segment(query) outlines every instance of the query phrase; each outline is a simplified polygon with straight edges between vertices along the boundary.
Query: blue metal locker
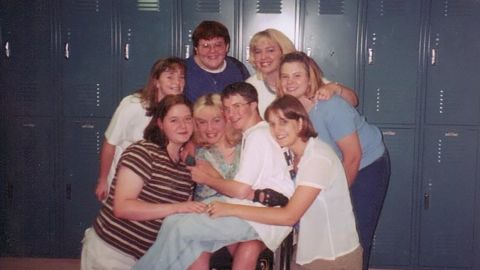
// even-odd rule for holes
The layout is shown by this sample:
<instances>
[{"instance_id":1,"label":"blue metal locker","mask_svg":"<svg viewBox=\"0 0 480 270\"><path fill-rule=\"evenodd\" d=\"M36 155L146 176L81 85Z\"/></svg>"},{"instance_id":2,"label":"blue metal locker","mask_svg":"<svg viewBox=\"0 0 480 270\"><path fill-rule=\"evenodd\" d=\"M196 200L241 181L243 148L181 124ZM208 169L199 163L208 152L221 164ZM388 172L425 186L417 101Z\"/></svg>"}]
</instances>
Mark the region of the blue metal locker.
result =
<instances>
[{"instance_id":1,"label":"blue metal locker","mask_svg":"<svg viewBox=\"0 0 480 270\"><path fill-rule=\"evenodd\" d=\"M417 74L418 68L421 9L421 1L399 0L401 1L369 0L367 10L365 44L363 60L364 72L363 111L369 122L376 123L411 124L415 124L418 120L417 104L418 98Z\"/></svg>"},{"instance_id":2,"label":"blue metal locker","mask_svg":"<svg viewBox=\"0 0 480 270\"><path fill-rule=\"evenodd\" d=\"M51 36L53 32L52 21L53 8L50 1L23 1L1 0L2 22L1 36L2 44L1 51L2 61L2 95L5 100L6 109L10 115L25 116L51 116L55 114L58 93L53 87L53 70L51 58L52 46Z\"/></svg>"},{"instance_id":3,"label":"blue metal locker","mask_svg":"<svg viewBox=\"0 0 480 270\"><path fill-rule=\"evenodd\" d=\"M332 81L337 81L352 88L355 87L356 58L357 38L358 1L348 0L306 0L305 11L305 17L301 31L303 28L303 46L302 50L315 59L322 69L328 79Z\"/></svg>"},{"instance_id":4,"label":"blue metal locker","mask_svg":"<svg viewBox=\"0 0 480 270\"><path fill-rule=\"evenodd\" d=\"M117 103L117 91L113 86L114 75L113 56L112 0L106 0L90 1L86 0L70 0L61 2L62 7L61 22L62 84L63 111L65 116L94 116L98 117L105 116L111 116Z\"/></svg>"},{"instance_id":5,"label":"blue metal locker","mask_svg":"<svg viewBox=\"0 0 480 270\"><path fill-rule=\"evenodd\" d=\"M181 32L179 45L181 43L180 56L183 58L188 58L194 54L193 44L191 38L194 30L199 23L204 20L213 20L218 21L225 25L229 31L231 41L229 55L237 57L236 53L238 41L236 40L237 34L235 26L235 19L238 15L235 11L236 1L228 0L180 0L181 10L180 19L181 27L180 32Z\"/></svg>"},{"instance_id":6,"label":"blue metal locker","mask_svg":"<svg viewBox=\"0 0 480 270\"><path fill-rule=\"evenodd\" d=\"M255 73L254 69L247 61L249 57L249 42L253 35L258 32L269 28L273 28L278 30L285 34L294 44L298 38L298 7L298 1L272 0L268 0L264 1L260 0L244 0L242 7L241 44L240 58L249 70L251 74Z\"/></svg>"},{"instance_id":7,"label":"blue metal locker","mask_svg":"<svg viewBox=\"0 0 480 270\"><path fill-rule=\"evenodd\" d=\"M406 266L410 265L411 249L413 230L413 199L416 153L415 128L394 128L385 126L381 128L386 146L389 152L391 163L391 175L387 193L377 229L375 233L374 240L371 252L371 259L370 264L379 268L387 265Z\"/></svg>"},{"instance_id":8,"label":"blue metal locker","mask_svg":"<svg viewBox=\"0 0 480 270\"><path fill-rule=\"evenodd\" d=\"M122 80L120 99L125 96L144 86L149 76L151 66L157 59L168 57L174 55L173 46L176 36L176 32L174 17L176 6L173 0L123 0L117 2L120 10L119 14L120 24L120 42L121 46L119 51Z\"/></svg>"},{"instance_id":9,"label":"blue metal locker","mask_svg":"<svg viewBox=\"0 0 480 270\"><path fill-rule=\"evenodd\" d=\"M63 148L62 154L63 162L63 182L59 191L63 193L62 200L63 211L61 243L62 247L61 251L61 255L67 257L78 257L80 254L81 246L80 242L83 237L85 229L92 226L94 219L98 213L100 204L94 194L98 176L99 158L99 153L104 137L104 132L108 123L109 119L103 118L69 118L64 119Z\"/></svg>"},{"instance_id":10,"label":"blue metal locker","mask_svg":"<svg viewBox=\"0 0 480 270\"><path fill-rule=\"evenodd\" d=\"M449 0L431 1L430 26L428 38L427 71L426 122L430 124L461 125L480 125L480 92L478 88L480 84L480 77L478 73L480 66L480 35L475 33L480 27L480 1L474 0L455 1Z\"/></svg>"},{"instance_id":11,"label":"blue metal locker","mask_svg":"<svg viewBox=\"0 0 480 270\"><path fill-rule=\"evenodd\" d=\"M56 222L55 195L55 186L54 160L56 151L55 146L56 123L52 118L45 118L11 117L7 120L8 129L6 133L6 181L5 199L6 205L5 246L2 256L10 255L27 257L36 256L48 257L54 255Z\"/></svg>"},{"instance_id":12,"label":"blue metal locker","mask_svg":"<svg viewBox=\"0 0 480 270\"><path fill-rule=\"evenodd\" d=\"M474 258L474 247L478 248L479 235L475 235L475 217L479 212L475 204L476 183L478 179L479 130L475 128L444 126L426 126L424 136L422 171L422 198L417 198L422 200L420 218L419 264L423 266L454 267L472 269Z\"/></svg>"}]
</instances>

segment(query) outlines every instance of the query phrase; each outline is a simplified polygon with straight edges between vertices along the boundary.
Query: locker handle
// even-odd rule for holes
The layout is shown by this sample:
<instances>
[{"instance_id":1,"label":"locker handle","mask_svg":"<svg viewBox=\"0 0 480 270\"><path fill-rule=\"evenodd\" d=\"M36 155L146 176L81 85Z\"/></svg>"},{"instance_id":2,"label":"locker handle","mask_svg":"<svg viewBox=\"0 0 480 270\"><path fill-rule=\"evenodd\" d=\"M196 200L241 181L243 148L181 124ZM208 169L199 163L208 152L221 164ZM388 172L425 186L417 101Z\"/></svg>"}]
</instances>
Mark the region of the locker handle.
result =
<instances>
[{"instance_id":1,"label":"locker handle","mask_svg":"<svg viewBox=\"0 0 480 270\"><path fill-rule=\"evenodd\" d=\"M308 47L306 51L308 52L306 52L307 56L311 57L312 53L312 48L309 47L309 49Z\"/></svg>"},{"instance_id":2,"label":"locker handle","mask_svg":"<svg viewBox=\"0 0 480 270\"><path fill-rule=\"evenodd\" d=\"M430 196L426 191L424 194L424 209L427 210L429 209Z\"/></svg>"},{"instance_id":3,"label":"locker handle","mask_svg":"<svg viewBox=\"0 0 480 270\"><path fill-rule=\"evenodd\" d=\"M67 200L71 200L72 189L71 188L71 184L67 184L66 187L66 198Z\"/></svg>"},{"instance_id":4,"label":"locker handle","mask_svg":"<svg viewBox=\"0 0 480 270\"><path fill-rule=\"evenodd\" d=\"M368 48L368 63L369 65L373 64L373 48Z\"/></svg>"},{"instance_id":5,"label":"locker handle","mask_svg":"<svg viewBox=\"0 0 480 270\"><path fill-rule=\"evenodd\" d=\"M248 62L250 57L250 46L246 46L246 50L245 53L246 57L246 61Z\"/></svg>"},{"instance_id":6,"label":"locker handle","mask_svg":"<svg viewBox=\"0 0 480 270\"><path fill-rule=\"evenodd\" d=\"M190 45L188 44L184 46L185 48L185 58L189 58L190 54Z\"/></svg>"},{"instance_id":7,"label":"locker handle","mask_svg":"<svg viewBox=\"0 0 480 270\"><path fill-rule=\"evenodd\" d=\"M128 43L126 43L124 49L124 58L125 60L129 60L130 58L130 44Z\"/></svg>"},{"instance_id":8,"label":"locker handle","mask_svg":"<svg viewBox=\"0 0 480 270\"><path fill-rule=\"evenodd\" d=\"M5 43L5 52L6 58L10 58L10 51L11 53L10 48L10 43L11 42L7 41Z\"/></svg>"},{"instance_id":9,"label":"locker handle","mask_svg":"<svg viewBox=\"0 0 480 270\"><path fill-rule=\"evenodd\" d=\"M67 59L69 59L70 55L69 42L66 42L64 46L64 57Z\"/></svg>"},{"instance_id":10,"label":"locker handle","mask_svg":"<svg viewBox=\"0 0 480 270\"><path fill-rule=\"evenodd\" d=\"M437 52L435 48L432 48L431 51L431 65L436 65L437 61Z\"/></svg>"}]
</instances>

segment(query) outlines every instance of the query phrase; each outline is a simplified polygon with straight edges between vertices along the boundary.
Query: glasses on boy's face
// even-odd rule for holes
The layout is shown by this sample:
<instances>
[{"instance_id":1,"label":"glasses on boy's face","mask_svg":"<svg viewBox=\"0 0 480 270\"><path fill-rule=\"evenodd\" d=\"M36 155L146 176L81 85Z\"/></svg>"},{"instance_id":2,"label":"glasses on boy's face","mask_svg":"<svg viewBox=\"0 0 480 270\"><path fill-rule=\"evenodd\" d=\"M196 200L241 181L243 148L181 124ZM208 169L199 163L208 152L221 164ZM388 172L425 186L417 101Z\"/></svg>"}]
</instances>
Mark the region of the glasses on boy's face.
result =
<instances>
[{"instance_id":1,"label":"glasses on boy's face","mask_svg":"<svg viewBox=\"0 0 480 270\"><path fill-rule=\"evenodd\" d=\"M226 45L224 41L222 40L223 41L207 42L201 42L198 44L198 48L201 50L206 51L211 51L209 50L217 51L224 50L226 47Z\"/></svg>"},{"instance_id":2,"label":"glasses on boy's face","mask_svg":"<svg viewBox=\"0 0 480 270\"><path fill-rule=\"evenodd\" d=\"M230 106L224 106L223 108L225 113L228 114L234 112L238 112L242 107L251 103L252 102L248 102L244 103L235 103Z\"/></svg>"}]
</instances>

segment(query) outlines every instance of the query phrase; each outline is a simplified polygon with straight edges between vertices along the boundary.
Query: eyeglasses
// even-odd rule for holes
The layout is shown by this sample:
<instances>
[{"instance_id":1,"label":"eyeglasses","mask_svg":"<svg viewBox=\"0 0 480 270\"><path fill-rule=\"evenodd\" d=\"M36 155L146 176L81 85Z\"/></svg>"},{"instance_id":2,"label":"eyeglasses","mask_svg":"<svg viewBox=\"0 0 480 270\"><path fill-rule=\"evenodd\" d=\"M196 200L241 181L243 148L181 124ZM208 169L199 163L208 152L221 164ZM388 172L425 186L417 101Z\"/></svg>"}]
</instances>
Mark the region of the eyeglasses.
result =
<instances>
[{"instance_id":1,"label":"eyeglasses","mask_svg":"<svg viewBox=\"0 0 480 270\"><path fill-rule=\"evenodd\" d=\"M212 50L216 51L223 50L224 50L226 46L225 42L221 41L223 42L219 42L207 43L208 42L200 43L198 46L199 49L207 51Z\"/></svg>"},{"instance_id":2,"label":"eyeglasses","mask_svg":"<svg viewBox=\"0 0 480 270\"><path fill-rule=\"evenodd\" d=\"M252 102L248 102L244 103L237 103L233 104L230 106L229 107L225 106L223 108L225 113L228 114L234 112L238 112L242 107L251 103Z\"/></svg>"}]
</instances>

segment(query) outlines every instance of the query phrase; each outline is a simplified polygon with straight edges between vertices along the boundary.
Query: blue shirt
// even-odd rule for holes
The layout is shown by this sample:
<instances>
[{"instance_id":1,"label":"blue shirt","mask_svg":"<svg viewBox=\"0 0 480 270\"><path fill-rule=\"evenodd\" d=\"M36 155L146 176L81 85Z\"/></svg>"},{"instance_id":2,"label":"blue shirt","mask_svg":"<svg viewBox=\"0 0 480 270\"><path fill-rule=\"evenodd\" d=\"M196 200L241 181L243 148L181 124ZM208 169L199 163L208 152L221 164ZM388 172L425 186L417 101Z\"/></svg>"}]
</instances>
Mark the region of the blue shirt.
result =
<instances>
[{"instance_id":1,"label":"blue shirt","mask_svg":"<svg viewBox=\"0 0 480 270\"><path fill-rule=\"evenodd\" d=\"M250 75L246 67L238 60L232 57L227 56L225 59L226 63L226 67L222 72L216 73L212 73L204 70L196 63L193 56L186 60L186 83L184 91L186 98L192 102L194 102L199 97L211 93L221 93L225 87L231 83L245 81Z\"/></svg>"},{"instance_id":2,"label":"blue shirt","mask_svg":"<svg viewBox=\"0 0 480 270\"><path fill-rule=\"evenodd\" d=\"M358 111L343 99L334 95L331 99L318 101L310 111L309 115L315 129L318 133L319 138L331 146L335 151L340 159L343 160L342 153L335 142L357 131L362 151L362 156L359 169L366 167L384 154L385 148L380 130L375 126L367 123L364 117L359 114Z\"/></svg>"}]
</instances>

